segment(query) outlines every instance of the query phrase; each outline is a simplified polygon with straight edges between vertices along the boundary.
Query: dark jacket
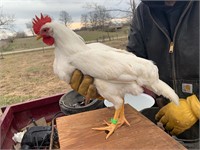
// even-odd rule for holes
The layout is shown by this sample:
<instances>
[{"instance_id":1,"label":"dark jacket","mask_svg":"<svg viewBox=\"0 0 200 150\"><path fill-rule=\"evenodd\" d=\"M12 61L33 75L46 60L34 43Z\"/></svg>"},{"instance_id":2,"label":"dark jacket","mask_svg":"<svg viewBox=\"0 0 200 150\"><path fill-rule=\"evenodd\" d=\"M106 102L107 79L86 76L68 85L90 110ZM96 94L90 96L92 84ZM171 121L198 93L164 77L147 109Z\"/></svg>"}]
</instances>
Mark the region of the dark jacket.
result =
<instances>
[{"instance_id":1,"label":"dark jacket","mask_svg":"<svg viewBox=\"0 0 200 150\"><path fill-rule=\"evenodd\" d=\"M158 17L150 8L148 3L141 2L137 8L131 26L129 36L129 41L127 46L127 50L134 53L138 56L151 60L156 64L159 70L160 79L164 81L170 85L181 98L185 98L193 93L199 95L199 1L191 1L187 3L178 20L172 36L170 36L169 30L167 30L164 24L159 20L163 19Z\"/></svg>"}]
</instances>

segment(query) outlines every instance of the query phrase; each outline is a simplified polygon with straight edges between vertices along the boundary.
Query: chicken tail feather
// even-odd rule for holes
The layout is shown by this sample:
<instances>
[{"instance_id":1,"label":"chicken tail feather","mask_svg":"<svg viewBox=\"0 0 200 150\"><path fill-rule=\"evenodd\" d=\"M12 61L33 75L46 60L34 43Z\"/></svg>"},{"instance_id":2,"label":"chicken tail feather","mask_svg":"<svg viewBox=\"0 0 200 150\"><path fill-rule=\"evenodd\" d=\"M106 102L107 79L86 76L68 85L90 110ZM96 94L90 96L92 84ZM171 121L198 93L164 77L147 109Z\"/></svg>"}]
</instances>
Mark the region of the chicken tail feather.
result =
<instances>
[{"instance_id":1,"label":"chicken tail feather","mask_svg":"<svg viewBox=\"0 0 200 150\"><path fill-rule=\"evenodd\" d=\"M155 83L150 86L152 87L146 87L148 88L158 95L160 96L161 95L173 102L177 105L179 105L179 98L177 94L175 92L171 87L161 80L158 80L158 82L155 82Z\"/></svg>"}]
</instances>

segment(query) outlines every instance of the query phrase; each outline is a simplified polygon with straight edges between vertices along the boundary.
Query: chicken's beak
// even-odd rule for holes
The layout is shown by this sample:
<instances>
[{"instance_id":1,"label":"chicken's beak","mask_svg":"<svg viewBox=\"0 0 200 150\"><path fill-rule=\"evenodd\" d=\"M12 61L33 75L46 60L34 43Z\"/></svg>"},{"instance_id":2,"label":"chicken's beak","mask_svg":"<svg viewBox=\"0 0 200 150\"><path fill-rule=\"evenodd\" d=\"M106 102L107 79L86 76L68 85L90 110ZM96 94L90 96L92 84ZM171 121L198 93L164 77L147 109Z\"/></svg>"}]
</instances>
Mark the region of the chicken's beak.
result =
<instances>
[{"instance_id":1,"label":"chicken's beak","mask_svg":"<svg viewBox=\"0 0 200 150\"><path fill-rule=\"evenodd\" d=\"M36 38L36 40L38 40L42 38L41 34L40 36L39 34Z\"/></svg>"}]
</instances>

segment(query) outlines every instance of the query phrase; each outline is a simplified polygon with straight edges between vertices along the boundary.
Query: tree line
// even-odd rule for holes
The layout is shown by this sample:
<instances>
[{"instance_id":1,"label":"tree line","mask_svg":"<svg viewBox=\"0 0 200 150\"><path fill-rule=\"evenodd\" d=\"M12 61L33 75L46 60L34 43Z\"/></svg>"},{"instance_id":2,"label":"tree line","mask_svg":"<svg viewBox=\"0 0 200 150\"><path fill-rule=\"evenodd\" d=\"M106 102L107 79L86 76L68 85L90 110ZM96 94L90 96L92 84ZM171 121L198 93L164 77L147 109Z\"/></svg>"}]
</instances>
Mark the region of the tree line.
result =
<instances>
[{"instance_id":1,"label":"tree line","mask_svg":"<svg viewBox=\"0 0 200 150\"><path fill-rule=\"evenodd\" d=\"M133 16L135 9L136 5L134 0L129 0L129 4L127 5L130 7L125 10L115 9L106 9L106 7L101 5L95 4L97 3L88 4L84 6L83 7L88 10L87 13L81 14L81 18L80 18L82 26L82 29L103 30L105 30L112 25L112 19L116 18L114 17L116 16L111 15L111 12L124 12L127 14L124 17L128 18L130 21ZM2 13L2 7L0 7L0 29L2 33L4 31L2 30L7 30L14 31L13 27L15 20L15 19L14 15L7 15ZM66 25L66 26L70 26L73 21L71 16L67 11L63 10L59 12L59 21ZM34 34L32 27L32 21L30 21L26 23L26 28L30 30L33 36ZM16 35L18 37L24 37L27 35L23 32L17 32ZM122 2L123 2L123 0L119 1Z\"/></svg>"}]
</instances>

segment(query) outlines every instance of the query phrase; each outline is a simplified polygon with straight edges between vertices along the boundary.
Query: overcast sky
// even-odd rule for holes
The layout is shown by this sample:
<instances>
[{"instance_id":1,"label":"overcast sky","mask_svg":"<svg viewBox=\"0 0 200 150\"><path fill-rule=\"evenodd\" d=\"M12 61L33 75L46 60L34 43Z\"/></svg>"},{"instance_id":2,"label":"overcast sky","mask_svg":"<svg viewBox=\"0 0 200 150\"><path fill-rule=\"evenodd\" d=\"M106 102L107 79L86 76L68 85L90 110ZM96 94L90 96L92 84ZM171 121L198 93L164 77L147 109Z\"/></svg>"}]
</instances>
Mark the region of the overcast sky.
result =
<instances>
[{"instance_id":1,"label":"overcast sky","mask_svg":"<svg viewBox=\"0 0 200 150\"><path fill-rule=\"evenodd\" d=\"M32 18L36 15L40 15L40 13L47 14L54 18L54 20L58 20L59 16L59 12L63 10L67 11L72 17L73 22L80 22L80 20L81 14L86 13L88 10L83 7L84 6L88 3L96 3L104 6L108 9L113 8L123 9L127 9L129 7L127 3L130 1L128 0L0 0L1 1L0 6L3 11L3 15L4 14L14 15L15 20L14 24L16 25L14 27L16 31L24 31L26 28L25 22L26 23L32 20ZM114 13L119 17L123 15L116 12ZM137 4L140 0L136 0Z\"/></svg>"}]
</instances>

